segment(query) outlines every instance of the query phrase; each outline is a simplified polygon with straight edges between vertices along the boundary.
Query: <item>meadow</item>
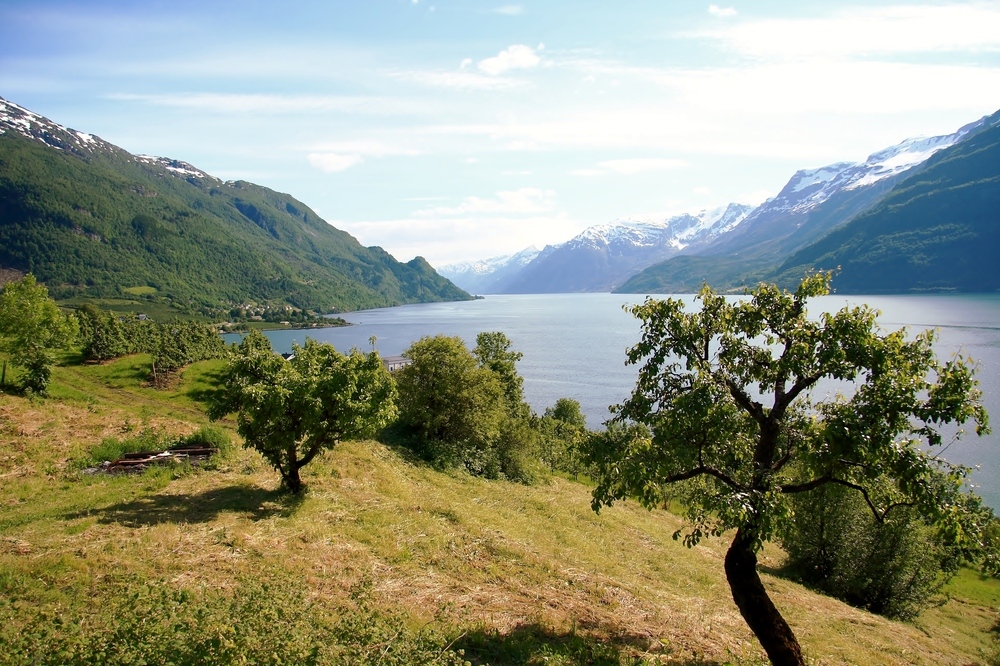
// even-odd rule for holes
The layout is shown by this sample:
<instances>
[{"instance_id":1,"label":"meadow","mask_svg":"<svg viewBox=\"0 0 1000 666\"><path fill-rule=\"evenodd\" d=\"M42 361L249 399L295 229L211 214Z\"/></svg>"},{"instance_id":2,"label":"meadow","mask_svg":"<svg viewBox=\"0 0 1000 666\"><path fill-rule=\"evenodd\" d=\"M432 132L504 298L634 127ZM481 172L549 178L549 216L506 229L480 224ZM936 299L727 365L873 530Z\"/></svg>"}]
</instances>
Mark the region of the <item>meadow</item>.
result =
<instances>
[{"instance_id":1,"label":"meadow","mask_svg":"<svg viewBox=\"0 0 1000 666\"><path fill-rule=\"evenodd\" d=\"M630 501L593 513L587 483L557 476L530 486L435 470L402 451L374 441L346 441L302 470L309 492L297 497L280 492L278 477L257 453L236 446L201 467L179 465L119 476L85 473L92 451L108 438L181 437L209 424L204 411L222 366L218 360L194 364L166 389L147 386L148 358L133 356L103 365L71 363L54 368L49 398L0 395L0 646L0 663L243 663L704 664L762 664L765 656L733 604L721 565L728 539L709 539L691 550L671 537L682 522L668 511L649 512ZM769 545L762 556L765 583L814 664L995 664L1000 583L965 569L950 583L939 603L908 624L868 614L781 578L782 551Z\"/></svg>"}]
</instances>

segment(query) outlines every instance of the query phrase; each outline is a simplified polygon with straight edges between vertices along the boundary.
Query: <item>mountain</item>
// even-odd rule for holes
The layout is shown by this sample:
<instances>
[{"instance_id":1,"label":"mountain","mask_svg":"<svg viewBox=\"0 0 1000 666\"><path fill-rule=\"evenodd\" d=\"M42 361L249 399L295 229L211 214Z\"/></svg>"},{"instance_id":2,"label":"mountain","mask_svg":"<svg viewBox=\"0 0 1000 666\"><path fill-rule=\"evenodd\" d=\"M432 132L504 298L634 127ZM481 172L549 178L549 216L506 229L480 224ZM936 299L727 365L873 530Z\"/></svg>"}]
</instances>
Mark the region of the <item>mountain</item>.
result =
<instances>
[{"instance_id":1,"label":"mountain","mask_svg":"<svg viewBox=\"0 0 1000 666\"><path fill-rule=\"evenodd\" d=\"M687 249L701 247L738 227L753 207L741 204L730 204L725 207L672 217L666 220L627 220L591 227L565 243L546 248L520 271L506 280L496 291L502 293L547 293L608 291L643 268Z\"/></svg>"},{"instance_id":2,"label":"mountain","mask_svg":"<svg viewBox=\"0 0 1000 666\"><path fill-rule=\"evenodd\" d=\"M439 273L461 288L471 293L482 294L498 293L509 279L538 256L540 252L536 247L532 246L514 254L499 256L472 262L463 262L442 266L437 269Z\"/></svg>"},{"instance_id":3,"label":"mountain","mask_svg":"<svg viewBox=\"0 0 1000 666\"><path fill-rule=\"evenodd\" d=\"M134 155L93 135L67 128L0 98L0 270L32 271L56 299L144 297L163 301L183 310L227 311L236 304L287 305L326 313L416 302L471 299L470 295L439 275L420 257L403 264L378 247L362 247L354 237L329 225L304 204L290 196L244 181L222 181L187 163L165 158Z\"/></svg>"},{"instance_id":4,"label":"mountain","mask_svg":"<svg viewBox=\"0 0 1000 666\"><path fill-rule=\"evenodd\" d=\"M988 119L981 131L930 158L921 170L902 181L875 205L818 241L794 253L767 277L788 284L809 269L841 267L833 285L843 293L893 293L917 291L955 291L978 292L1000 290L1000 265L996 255L1000 245L1000 116L1000 111Z\"/></svg>"},{"instance_id":5,"label":"mountain","mask_svg":"<svg viewBox=\"0 0 1000 666\"><path fill-rule=\"evenodd\" d=\"M649 267L632 277L617 290L623 293L689 293L697 290L706 282L721 290L740 291L747 285L769 278L791 256L877 204L905 179L924 168L931 157L961 144L991 124L989 117L963 127L953 134L935 137L910 139L872 154L862 163L839 163L816 169L801 170L794 174L779 194L758 207L737 227L708 245L686 254L698 256L678 256Z\"/></svg>"}]
</instances>

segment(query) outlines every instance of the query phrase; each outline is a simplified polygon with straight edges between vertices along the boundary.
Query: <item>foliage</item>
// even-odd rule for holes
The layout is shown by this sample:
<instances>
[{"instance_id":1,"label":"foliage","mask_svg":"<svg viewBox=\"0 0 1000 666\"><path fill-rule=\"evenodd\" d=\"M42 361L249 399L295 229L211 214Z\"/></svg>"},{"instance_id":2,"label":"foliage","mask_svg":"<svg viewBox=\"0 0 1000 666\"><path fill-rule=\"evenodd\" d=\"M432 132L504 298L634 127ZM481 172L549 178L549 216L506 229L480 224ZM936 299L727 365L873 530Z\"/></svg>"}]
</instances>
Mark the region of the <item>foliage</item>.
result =
<instances>
[{"instance_id":1,"label":"foliage","mask_svg":"<svg viewBox=\"0 0 1000 666\"><path fill-rule=\"evenodd\" d=\"M523 414L526 410L523 393L523 379L516 370L516 363L522 359L524 354L510 350L512 343L503 332L482 332L477 335L476 346L473 350L473 354L481 367L488 369L501 381L509 413L516 416Z\"/></svg>"},{"instance_id":2,"label":"foliage","mask_svg":"<svg viewBox=\"0 0 1000 666\"><path fill-rule=\"evenodd\" d=\"M591 438L587 456L598 472L592 501L595 509L632 496L648 507L660 507L667 498L666 487L679 483L691 528L684 541L692 546L704 536L737 530L724 563L734 602L775 663L804 663L796 639L768 597L756 570L756 550L775 537L790 517L789 496L833 484L859 492L875 518L883 522L892 508L904 504L937 525L947 542L972 554L981 548L981 523L970 515L962 484L967 470L939 459L943 425L973 421L979 434L989 431L970 361L960 356L940 364L932 352L933 332L922 333L909 340L905 331L880 332L874 311L864 305L810 319L805 309L808 298L828 293L831 273L805 277L794 294L763 284L739 301L728 300L706 287L699 293L700 312L686 313L682 300L650 300L629 310L642 321L642 341L627 351L630 364L642 363L635 389L626 403L615 407L613 422L646 426L629 438ZM853 395L813 403L808 392L822 379L855 382Z\"/></svg>"},{"instance_id":3,"label":"foliage","mask_svg":"<svg viewBox=\"0 0 1000 666\"><path fill-rule=\"evenodd\" d=\"M197 361L224 356L225 346L216 329L210 325L176 320L164 323L160 323L131 316L119 316L112 312L103 311L90 304L85 304L79 311L78 317L81 323L81 335L84 357L90 360L105 361L136 353L149 353L152 357L152 372L155 380L161 378L163 373L172 372Z\"/></svg>"},{"instance_id":4,"label":"foliage","mask_svg":"<svg viewBox=\"0 0 1000 666\"><path fill-rule=\"evenodd\" d=\"M511 404L511 397L519 391L521 379L512 366L519 354L508 351L509 344L503 334L489 334L483 339L492 346L479 348L481 365L459 337L425 337L413 343L403 354L412 362L396 373L399 395L400 423L409 438L409 446L426 459L443 466L460 466L475 475L529 482L533 475L530 470L534 456L535 434L530 427L520 422L521 403ZM500 375L485 364L494 361L502 371Z\"/></svg>"},{"instance_id":5,"label":"foliage","mask_svg":"<svg viewBox=\"0 0 1000 666\"><path fill-rule=\"evenodd\" d=\"M303 488L298 471L321 452L333 448L340 440L370 436L387 425L395 415L393 382L377 353L363 354L354 349L349 355L340 354L330 345L307 340L304 346L293 345L293 358L288 361L273 353L268 339L259 331L251 331L231 354L222 379L223 390L209 411L214 419L236 412L238 429L246 445L259 451L280 474L286 487L294 493Z\"/></svg>"},{"instance_id":6,"label":"foliage","mask_svg":"<svg viewBox=\"0 0 1000 666\"><path fill-rule=\"evenodd\" d=\"M898 507L882 522L876 520L860 494L841 486L828 485L792 498L794 518L780 542L788 555L787 570L806 584L860 608L895 619L911 619L920 613L957 570L959 562L953 551L947 548L937 530L908 507Z\"/></svg>"},{"instance_id":7,"label":"foliage","mask_svg":"<svg viewBox=\"0 0 1000 666\"><path fill-rule=\"evenodd\" d=\"M104 596L110 608L71 613L57 607L41 609L26 607L14 599L0 601L0 619L20 618L21 632L9 631L10 621L0 626L0 641L6 646L1 660L7 664L60 665L64 664L93 665L173 664L177 665L286 664L403 665L421 663L457 666L467 663L459 652L450 648L449 636L429 628L412 630L403 615L374 608L358 593L332 617L293 581L263 582L246 575L237 585L238 593L202 589L188 590L159 582L121 576L102 586L111 588Z\"/></svg>"},{"instance_id":8,"label":"foliage","mask_svg":"<svg viewBox=\"0 0 1000 666\"><path fill-rule=\"evenodd\" d=\"M36 283L35 277L30 273L20 280L8 282L0 293L0 347L10 355L12 364L25 369L22 388L44 394L50 378L51 352L69 345L75 338L78 328L75 318L63 315L48 294L46 287Z\"/></svg>"},{"instance_id":9,"label":"foliage","mask_svg":"<svg viewBox=\"0 0 1000 666\"><path fill-rule=\"evenodd\" d=\"M543 416L537 420L541 438L541 457L551 471L558 471L577 477L586 470L586 463L581 454L580 448L585 438L593 435L586 430L586 421L578 401L568 398L559 398L552 407L547 408Z\"/></svg>"},{"instance_id":10,"label":"foliage","mask_svg":"<svg viewBox=\"0 0 1000 666\"><path fill-rule=\"evenodd\" d=\"M91 151L58 150L10 131L0 137L0 266L33 272L60 299L133 297L169 305L179 312L206 312L216 319L227 315L232 308L252 304L330 312L385 306L401 303L469 299L468 295L440 276L421 257L402 264L379 248L364 248L348 234L332 227L302 203L287 195L243 181L223 182L210 177L186 177L161 164L142 160L111 146L94 146Z\"/></svg>"}]
</instances>

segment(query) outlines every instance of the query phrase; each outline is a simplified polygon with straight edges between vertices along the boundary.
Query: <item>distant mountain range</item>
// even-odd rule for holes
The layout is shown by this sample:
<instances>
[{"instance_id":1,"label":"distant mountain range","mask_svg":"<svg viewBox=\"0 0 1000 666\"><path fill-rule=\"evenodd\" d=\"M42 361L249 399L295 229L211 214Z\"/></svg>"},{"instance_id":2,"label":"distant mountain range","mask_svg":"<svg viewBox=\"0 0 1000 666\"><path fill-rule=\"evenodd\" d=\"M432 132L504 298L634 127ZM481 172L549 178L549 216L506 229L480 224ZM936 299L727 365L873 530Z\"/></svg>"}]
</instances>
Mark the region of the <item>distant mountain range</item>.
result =
<instances>
[{"instance_id":1,"label":"distant mountain range","mask_svg":"<svg viewBox=\"0 0 1000 666\"><path fill-rule=\"evenodd\" d=\"M990 275L992 268L972 260L983 246L998 248L991 235L1000 223L999 187L1000 157L991 162L1000 112L944 136L911 139L872 154L864 163L841 163L796 172L778 195L755 208L739 204L662 221L623 221L592 227L563 244L546 247L529 262L516 267L498 260L485 264L477 276L480 293L531 293L593 291L614 291L636 293L691 293L705 283L726 291L739 291L764 279L792 286L807 270L843 268L833 284L842 291L871 292L926 290L990 291L1000 287ZM465 277L446 265L439 271L467 288ZM961 276L951 269L964 251ZM934 165L934 181L919 180ZM865 259L858 259L859 243L866 245ZM950 248L948 253L931 251L931 247ZM491 281L490 268L503 276ZM919 197L904 194L919 190Z\"/></svg>"},{"instance_id":2,"label":"distant mountain range","mask_svg":"<svg viewBox=\"0 0 1000 666\"><path fill-rule=\"evenodd\" d=\"M156 298L180 310L227 310L239 304L286 305L323 312L337 312L415 302L470 299L470 295L441 276L420 256L403 264L378 247L362 247L354 237L329 225L304 204L289 196L245 181L222 181L191 165L166 158L134 155L93 135L70 129L0 98L0 273L32 271L56 299Z\"/></svg>"}]
</instances>

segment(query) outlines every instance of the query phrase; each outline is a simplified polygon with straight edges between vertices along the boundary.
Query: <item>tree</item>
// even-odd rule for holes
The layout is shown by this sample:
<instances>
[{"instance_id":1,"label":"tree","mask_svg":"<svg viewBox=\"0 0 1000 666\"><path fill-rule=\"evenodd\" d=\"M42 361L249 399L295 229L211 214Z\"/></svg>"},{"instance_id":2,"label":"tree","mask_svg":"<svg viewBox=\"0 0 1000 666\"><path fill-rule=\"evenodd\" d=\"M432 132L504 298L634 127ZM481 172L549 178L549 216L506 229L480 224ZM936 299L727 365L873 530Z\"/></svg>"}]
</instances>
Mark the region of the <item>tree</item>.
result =
<instances>
[{"instance_id":1,"label":"tree","mask_svg":"<svg viewBox=\"0 0 1000 666\"><path fill-rule=\"evenodd\" d=\"M399 395L400 422L411 437L414 448L428 460L448 466L463 465L473 474L494 477L500 474L499 463L493 452L506 416L503 385L494 373L478 366L475 358L459 337L438 336L418 339L402 354L412 362L396 372Z\"/></svg>"},{"instance_id":2,"label":"tree","mask_svg":"<svg viewBox=\"0 0 1000 666\"><path fill-rule=\"evenodd\" d=\"M7 283L0 295L0 343L11 357L11 365L25 369L22 388L40 393L45 393L51 375L52 351L66 347L75 339L79 327L74 317L62 314L44 285L37 284L33 275L29 273L20 280Z\"/></svg>"},{"instance_id":3,"label":"tree","mask_svg":"<svg viewBox=\"0 0 1000 666\"><path fill-rule=\"evenodd\" d=\"M473 352L481 367L485 368L493 372L501 382L509 411L512 415L525 416L528 410L523 401L523 379L516 370L516 363L522 359L523 353L510 350L512 343L503 332L480 332L476 339L477 344Z\"/></svg>"},{"instance_id":4,"label":"tree","mask_svg":"<svg viewBox=\"0 0 1000 666\"><path fill-rule=\"evenodd\" d=\"M237 428L246 445L259 451L281 475L285 486L295 494L303 488L299 471L321 452L332 449L339 441L372 435L389 424L395 414L393 381L377 353L364 354L354 349L347 355L340 354L330 345L307 340L304 347L293 345L294 356L289 362L272 352L269 340L258 331L251 331L231 354L222 379L223 392L211 407L210 414L215 420L233 412L237 414Z\"/></svg>"},{"instance_id":5,"label":"tree","mask_svg":"<svg viewBox=\"0 0 1000 666\"><path fill-rule=\"evenodd\" d=\"M961 489L967 470L939 459L944 425L974 422L978 435L989 431L970 361L960 356L940 364L932 352L933 332L924 332L908 340L905 331L883 333L876 324L876 312L864 305L810 319L806 313L807 299L829 293L830 272L806 277L793 294L762 284L742 300L729 300L706 287L699 293L700 311L687 313L681 300L652 300L629 309L642 323L642 340L626 352L629 364L642 364L632 396L613 409L616 436L590 439L587 454L597 473L593 509L633 496L649 508L662 506L670 488L684 504L691 529L683 539L690 547L703 537L736 530L723 564L735 604L774 664L804 664L797 639L768 596L757 571L757 551L790 517L789 497L831 484L857 491L876 520L883 521L895 508L907 506L934 523L955 543L973 552L983 525L967 513L968 497ZM809 392L822 380L850 382L854 394L813 402Z\"/></svg>"}]
</instances>

